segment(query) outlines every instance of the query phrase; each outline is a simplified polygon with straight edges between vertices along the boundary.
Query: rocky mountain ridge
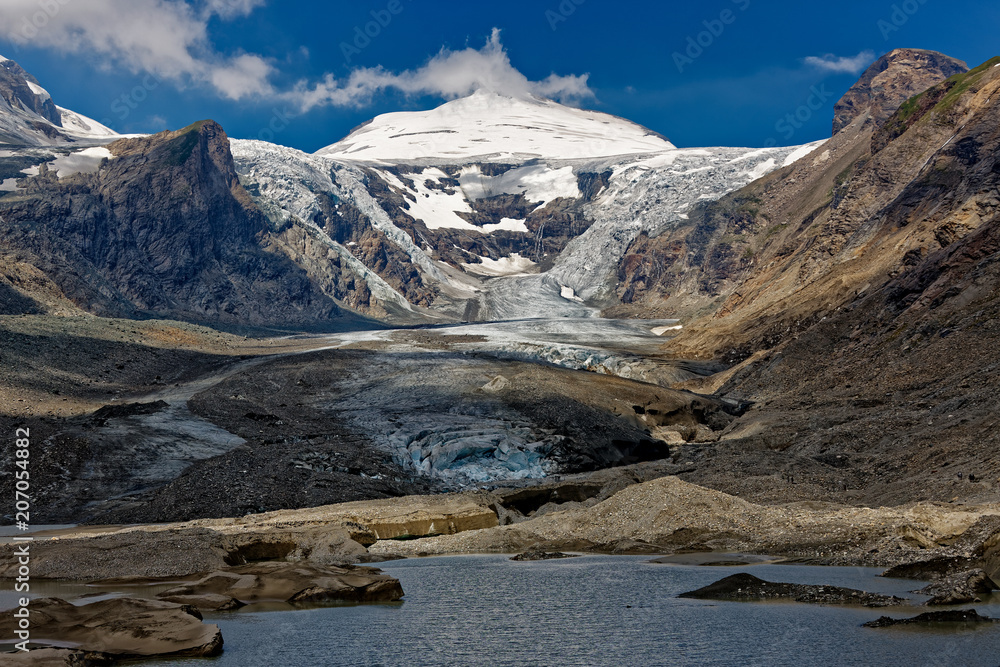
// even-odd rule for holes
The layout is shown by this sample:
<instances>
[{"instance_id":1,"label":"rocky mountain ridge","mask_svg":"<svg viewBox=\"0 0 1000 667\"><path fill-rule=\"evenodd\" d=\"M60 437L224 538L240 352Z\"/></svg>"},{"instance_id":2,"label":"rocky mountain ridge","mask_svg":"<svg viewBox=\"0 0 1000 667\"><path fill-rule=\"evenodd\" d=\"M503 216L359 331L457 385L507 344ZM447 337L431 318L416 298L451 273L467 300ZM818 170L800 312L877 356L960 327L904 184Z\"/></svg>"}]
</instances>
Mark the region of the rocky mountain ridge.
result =
<instances>
[{"instance_id":1,"label":"rocky mountain ridge","mask_svg":"<svg viewBox=\"0 0 1000 667\"><path fill-rule=\"evenodd\" d=\"M338 306L309 281L300 268L274 249L265 219L238 182L225 132L216 123L204 120L180 131L115 141L105 147L77 153L46 163L47 154L39 154L34 176L25 177L0 200L4 255L42 271L76 306L98 315L124 317L156 316L224 324L267 325L309 325L325 322L338 313Z\"/></svg>"}]
</instances>

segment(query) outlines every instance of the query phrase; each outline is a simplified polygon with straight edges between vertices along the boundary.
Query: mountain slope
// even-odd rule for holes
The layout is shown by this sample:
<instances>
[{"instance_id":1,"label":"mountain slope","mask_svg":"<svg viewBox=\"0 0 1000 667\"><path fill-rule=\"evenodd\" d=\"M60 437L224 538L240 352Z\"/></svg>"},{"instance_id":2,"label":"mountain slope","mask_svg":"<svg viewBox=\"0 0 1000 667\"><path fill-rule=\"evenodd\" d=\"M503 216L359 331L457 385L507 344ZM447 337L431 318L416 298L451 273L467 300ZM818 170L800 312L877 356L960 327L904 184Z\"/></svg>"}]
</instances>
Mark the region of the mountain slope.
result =
<instances>
[{"instance_id":1,"label":"mountain slope","mask_svg":"<svg viewBox=\"0 0 1000 667\"><path fill-rule=\"evenodd\" d=\"M879 126L858 118L832 140L829 161L847 161L816 209L809 211L797 189L803 180L827 178L840 164L825 170L813 160L787 173L779 172L708 207L701 224L675 243L688 243L711 224L746 230L739 242L754 251L735 274L724 274L725 263L707 262L698 279L720 290L714 299L692 299L691 306L704 312L663 348L678 357L716 357L736 366L716 377L684 383L685 388L754 403L754 407L733 424L709 458L697 456L698 472L685 479L764 499L827 499L868 504L920 500L993 499L1000 469L995 458L998 405L994 388L1000 379L996 320L1000 299L1000 57L965 73L956 74L911 98ZM765 217L781 211L799 210L799 217ZM666 303L682 303L682 297L671 295ZM842 158L833 150L844 140Z\"/></svg>"},{"instance_id":2,"label":"mountain slope","mask_svg":"<svg viewBox=\"0 0 1000 667\"><path fill-rule=\"evenodd\" d=\"M897 49L881 59L889 67L879 73L877 90L863 79L846 94L854 114L849 124L835 134L820 150L741 189L691 212L689 223L663 234L639 237L618 268L618 295L625 305L608 311L628 315L644 309L687 317L713 313L710 328L719 332L719 348L723 339L744 341L752 334L766 339L786 330L790 323L762 314L793 302L814 313L834 307L870 280L861 272L844 278L855 266L853 252L872 227L867 223L913 179L930 153L948 139L927 138L927 145L914 141L873 157L871 144L877 128L874 118L888 118L903 101L945 79L957 64L943 55ZM747 307L745 319L725 327L725 316ZM712 355L719 351L714 348L696 353ZM815 297L806 297L816 280ZM793 321L803 318L796 312L787 316Z\"/></svg>"},{"instance_id":3,"label":"mountain slope","mask_svg":"<svg viewBox=\"0 0 1000 667\"><path fill-rule=\"evenodd\" d=\"M215 122L205 121L176 132L116 141L100 150L85 167L42 162L34 175L18 180L16 187L0 196L0 249L39 269L77 306L100 315L120 317L158 316L228 324L310 325L325 322L338 312L335 303L308 280L302 269L281 254L270 251L268 222L239 185L225 133Z\"/></svg>"}]
</instances>

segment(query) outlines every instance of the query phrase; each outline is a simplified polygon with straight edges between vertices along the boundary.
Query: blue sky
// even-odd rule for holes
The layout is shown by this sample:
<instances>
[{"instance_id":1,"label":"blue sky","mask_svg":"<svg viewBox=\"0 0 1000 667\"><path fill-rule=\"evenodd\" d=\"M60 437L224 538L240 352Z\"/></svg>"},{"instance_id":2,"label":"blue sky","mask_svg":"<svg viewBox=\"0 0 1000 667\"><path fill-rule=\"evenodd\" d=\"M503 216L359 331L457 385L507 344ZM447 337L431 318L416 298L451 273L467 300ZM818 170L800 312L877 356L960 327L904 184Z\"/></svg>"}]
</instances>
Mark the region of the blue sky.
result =
<instances>
[{"instance_id":1,"label":"blue sky","mask_svg":"<svg viewBox=\"0 0 1000 667\"><path fill-rule=\"evenodd\" d=\"M944 51L974 66L999 53L1000 4L992 0L944 0L843 1L837 4L752 0L656 3L601 0L434 2L419 0L378 0L373 2L229 0L6 0L0 6L0 53L21 63L51 92L56 102L126 132L148 132L181 127L197 119L214 118L235 138L263 138L311 152L343 137L354 127L381 112L430 108L466 91L484 76L491 86L538 92L634 120L669 137L678 146L798 144L828 136L834 103L870 60L898 46ZM823 103L795 128L779 122L811 98Z\"/></svg>"}]
</instances>

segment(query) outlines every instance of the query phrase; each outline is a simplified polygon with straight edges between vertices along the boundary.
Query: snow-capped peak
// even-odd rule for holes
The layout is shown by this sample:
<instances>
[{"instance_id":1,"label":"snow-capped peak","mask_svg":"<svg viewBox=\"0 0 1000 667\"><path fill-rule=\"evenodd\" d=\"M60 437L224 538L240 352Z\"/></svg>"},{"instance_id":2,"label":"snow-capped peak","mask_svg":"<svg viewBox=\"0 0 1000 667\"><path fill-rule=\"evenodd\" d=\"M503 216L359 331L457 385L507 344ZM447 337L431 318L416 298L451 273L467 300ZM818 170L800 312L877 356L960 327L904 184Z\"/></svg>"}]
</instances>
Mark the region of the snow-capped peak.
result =
<instances>
[{"instance_id":1,"label":"snow-capped peak","mask_svg":"<svg viewBox=\"0 0 1000 667\"><path fill-rule=\"evenodd\" d=\"M72 141L81 141L91 144L102 144L121 138L116 132L93 120L75 112L55 105L50 93L15 62L0 56L0 114L0 134L4 139L3 143L32 146L56 145Z\"/></svg>"},{"instance_id":2,"label":"snow-capped peak","mask_svg":"<svg viewBox=\"0 0 1000 667\"><path fill-rule=\"evenodd\" d=\"M451 101L429 111L392 113L381 115L356 130L343 140L318 151L317 155L348 161L378 162L418 161L430 158L438 162L461 163L475 157L482 161L540 158L555 159L577 159L661 152L675 147L664 137L638 124L604 113L573 108L548 100L528 96L514 97L481 89L469 96Z\"/></svg>"}]
</instances>

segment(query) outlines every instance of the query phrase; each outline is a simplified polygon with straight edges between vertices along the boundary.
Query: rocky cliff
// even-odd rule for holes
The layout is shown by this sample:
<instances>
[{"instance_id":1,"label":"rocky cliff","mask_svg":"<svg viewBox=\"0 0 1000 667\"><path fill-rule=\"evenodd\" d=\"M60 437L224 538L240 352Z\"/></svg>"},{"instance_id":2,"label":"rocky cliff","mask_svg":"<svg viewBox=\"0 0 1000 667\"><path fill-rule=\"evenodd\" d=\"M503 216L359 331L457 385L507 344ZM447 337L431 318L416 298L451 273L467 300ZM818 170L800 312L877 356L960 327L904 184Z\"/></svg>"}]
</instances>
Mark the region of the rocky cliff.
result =
<instances>
[{"instance_id":1,"label":"rocky cliff","mask_svg":"<svg viewBox=\"0 0 1000 667\"><path fill-rule=\"evenodd\" d=\"M879 58L867 68L858 81L834 106L833 135L845 128L859 117L864 117L866 124L869 120L876 126L882 125L898 108L902 103L915 94L951 76L968 71L966 63L936 52L916 49L896 49Z\"/></svg>"},{"instance_id":2,"label":"rocky cliff","mask_svg":"<svg viewBox=\"0 0 1000 667\"><path fill-rule=\"evenodd\" d=\"M205 120L178 131L116 141L98 153L75 153L73 162L40 162L34 175L27 175L0 198L0 245L7 254L37 268L80 308L97 314L120 317L156 316L228 324L304 326L325 323L338 313L337 305L287 256L274 250L275 239L267 220L239 184L226 135L218 124Z\"/></svg>"}]
</instances>

